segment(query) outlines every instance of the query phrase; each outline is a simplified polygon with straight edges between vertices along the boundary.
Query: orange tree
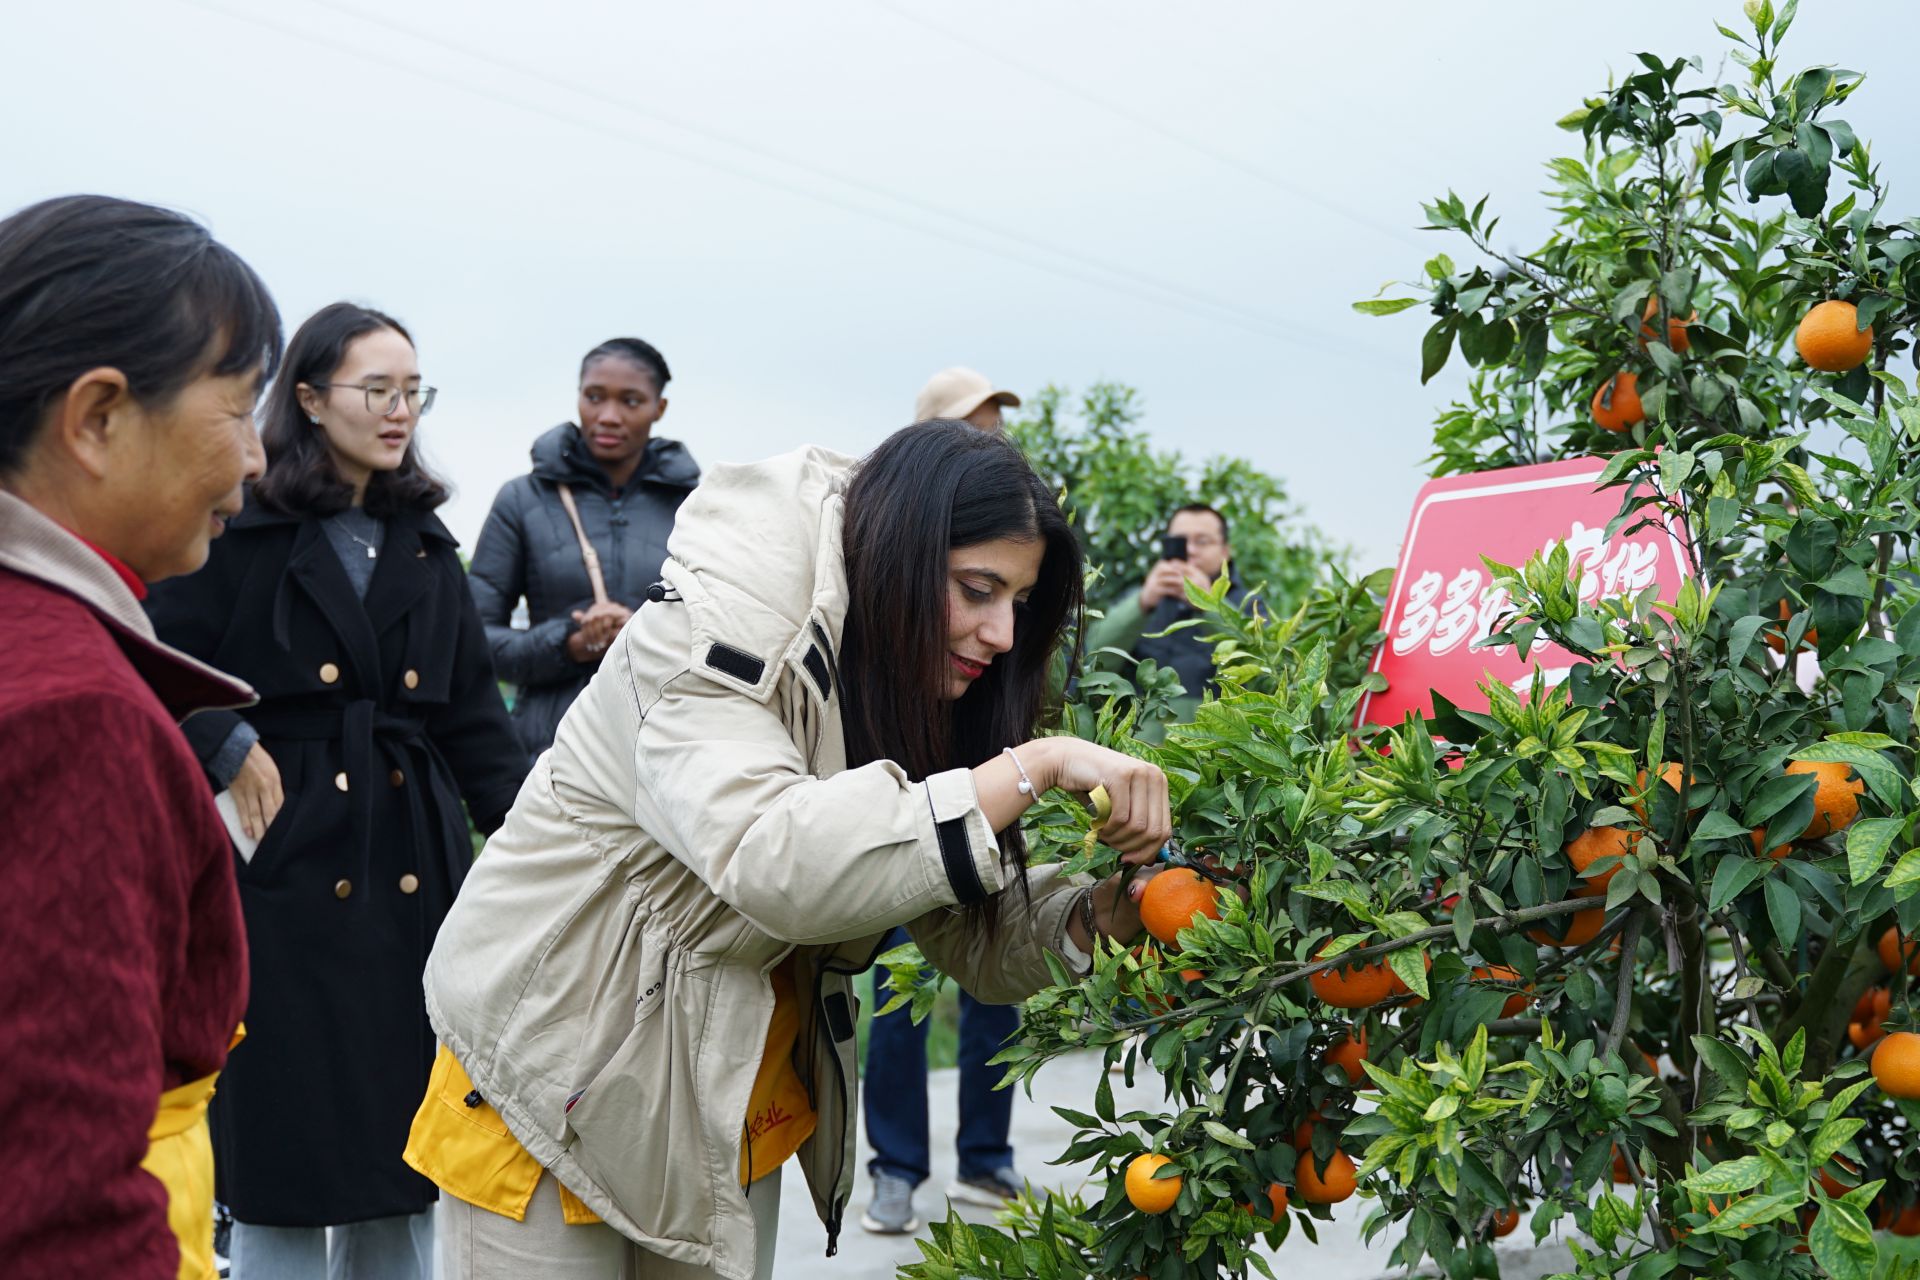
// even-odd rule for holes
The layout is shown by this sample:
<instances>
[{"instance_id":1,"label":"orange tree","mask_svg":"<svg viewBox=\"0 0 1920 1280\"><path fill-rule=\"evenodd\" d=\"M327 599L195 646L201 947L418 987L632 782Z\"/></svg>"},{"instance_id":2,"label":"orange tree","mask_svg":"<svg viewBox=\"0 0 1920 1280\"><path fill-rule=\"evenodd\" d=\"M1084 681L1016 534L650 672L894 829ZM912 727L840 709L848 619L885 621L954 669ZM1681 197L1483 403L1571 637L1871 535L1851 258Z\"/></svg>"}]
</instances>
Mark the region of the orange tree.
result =
<instances>
[{"instance_id":1,"label":"orange tree","mask_svg":"<svg viewBox=\"0 0 1920 1280\"><path fill-rule=\"evenodd\" d=\"M1458 354L1472 369L1467 397L1439 417L1434 470L1467 471L1602 451L1622 503L1611 533L1660 516L1678 522L1697 578L1673 597L1594 598L1563 547L1493 572L1512 604L1486 643L1557 643L1585 658L1558 687L1486 687L1486 710L1450 706L1386 729L1353 729L1381 583L1334 580L1293 614L1247 619L1197 595L1220 639L1221 690L1155 749L1114 738L1169 770L1181 843L1246 884L1163 946L1104 949L1090 979L1062 982L1026 1005L1024 1038L1001 1056L1017 1079L1066 1051L1094 1047L1131 1076L1157 1075L1167 1105L1120 1115L1103 1075L1063 1159L1096 1175L1097 1199L1019 1205L1001 1230L945 1224L909 1276L1203 1276L1270 1271L1258 1248L1306 1234L1349 1194L1372 1232L1397 1231L1396 1262L1431 1260L1452 1277L1497 1273L1489 1242L1523 1222L1534 1237L1568 1226L1578 1275L1868 1276L1896 1269L1876 1228L1920 1232L1920 1038L1903 938L1920 927L1920 834L1912 752L1920 673L1920 618L1911 566L1920 460L1920 405L1902 381L1920 302L1920 224L1892 222L1868 148L1836 114L1862 78L1824 67L1786 75L1777 56L1794 8L1751 3L1733 55L1748 71L1737 83L1699 85L1700 63L1640 55L1640 69L1563 120L1584 151L1550 166L1558 229L1532 254L1500 254L1486 210L1449 195L1427 207L1430 225L1465 238L1479 264L1433 258L1414 294L1358 304L1380 314L1427 306L1423 377ZM1113 856L1081 844L1087 815L1061 802L1037 816L1035 843L1099 872Z\"/></svg>"}]
</instances>

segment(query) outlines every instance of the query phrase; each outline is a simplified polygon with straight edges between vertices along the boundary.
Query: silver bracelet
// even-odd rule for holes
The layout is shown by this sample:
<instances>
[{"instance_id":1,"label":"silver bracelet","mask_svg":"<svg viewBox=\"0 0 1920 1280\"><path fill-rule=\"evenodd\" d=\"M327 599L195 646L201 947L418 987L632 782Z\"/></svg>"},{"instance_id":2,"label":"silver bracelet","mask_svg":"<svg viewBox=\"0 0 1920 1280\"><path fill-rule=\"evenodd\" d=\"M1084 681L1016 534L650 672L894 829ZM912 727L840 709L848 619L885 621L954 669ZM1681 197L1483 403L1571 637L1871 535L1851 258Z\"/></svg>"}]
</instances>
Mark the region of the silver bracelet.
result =
<instances>
[{"instance_id":1,"label":"silver bracelet","mask_svg":"<svg viewBox=\"0 0 1920 1280\"><path fill-rule=\"evenodd\" d=\"M1037 798L1037 794L1028 774L1012 747L1005 747L1002 752L1013 761L1021 779L1016 788L1021 794Z\"/></svg>"}]
</instances>

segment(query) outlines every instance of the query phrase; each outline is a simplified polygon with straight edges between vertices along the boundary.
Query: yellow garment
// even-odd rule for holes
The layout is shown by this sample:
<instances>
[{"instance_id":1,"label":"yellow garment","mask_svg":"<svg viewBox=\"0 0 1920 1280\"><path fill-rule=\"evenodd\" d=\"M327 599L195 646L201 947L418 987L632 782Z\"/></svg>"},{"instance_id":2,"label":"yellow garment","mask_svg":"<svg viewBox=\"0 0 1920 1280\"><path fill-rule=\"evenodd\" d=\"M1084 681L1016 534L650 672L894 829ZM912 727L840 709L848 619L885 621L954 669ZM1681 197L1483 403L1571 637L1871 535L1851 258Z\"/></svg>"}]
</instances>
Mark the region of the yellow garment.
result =
<instances>
[{"instance_id":1,"label":"yellow garment","mask_svg":"<svg viewBox=\"0 0 1920 1280\"><path fill-rule=\"evenodd\" d=\"M479 1097L468 1075L444 1044L438 1049L425 1095L412 1124L402 1160L446 1192L484 1209L522 1222L543 1169L513 1136L493 1106ZM559 1186L565 1223L577 1225L600 1222L598 1216L563 1185Z\"/></svg>"},{"instance_id":2,"label":"yellow garment","mask_svg":"<svg viewBox=\"0 0 1920 1280\"><path fill-rule=\"evenodd\" d=\"M818 1123L808 1093L791 1061L800 1026L799 1002L793 977L794 963L792 955L770 974L776 999L758 1072L750 1096L739 1176L743 1184L755 1181L781 1167L813 1133Z\"/></svg>"},{"instance_id":3,"label":"yellow garment","mask_svg":"<svg viewBox=\"0 0 1920 1280\"><path fill-rule=\"evenodd\" d=\"M179 1246L178 1280L218 1280L213 1251L214 1172L207 1109L217 1081L217 1072L164 1092L159 1099L155 1119L149 1131L149 1148L140 1167L160 1181L168 1194L168 1224ZM244 1035L244 1027L236 1029L229 1046L237 1044Z\"/></svg>"},{"instance_id":4,"label":"yellow garment","mask_svg":"<svg viewBox=\"0 0 1920 1280\"><path fill-rule=\"evenodd\" d=\"M510 1132L493 1107L478 1096L471 1079L444 1044L437 1053L426 1093L414 1119L402 1160L446 1192L479 1207L522 1222L543 1169ZM791 1059L801 1020L791 958L771 974L776 999L762 1060L752 1089L741 1162L741 1181L756 1180L778 1169L814 1131L818 1119ZM563 1220L570 1224L598 1223L599 1217L562 1184Z\"/></svg>"}]
</instances>

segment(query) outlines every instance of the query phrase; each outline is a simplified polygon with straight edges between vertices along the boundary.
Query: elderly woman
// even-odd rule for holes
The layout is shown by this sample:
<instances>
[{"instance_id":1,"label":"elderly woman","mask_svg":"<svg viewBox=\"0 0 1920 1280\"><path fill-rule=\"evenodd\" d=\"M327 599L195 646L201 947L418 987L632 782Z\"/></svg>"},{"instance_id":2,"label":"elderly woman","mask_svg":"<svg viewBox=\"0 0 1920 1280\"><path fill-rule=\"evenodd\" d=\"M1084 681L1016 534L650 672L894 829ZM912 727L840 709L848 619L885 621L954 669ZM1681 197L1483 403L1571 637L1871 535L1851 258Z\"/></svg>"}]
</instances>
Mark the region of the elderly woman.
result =
<instances>
[{"instance_id":1,"label":"elderly woman","mask_svg":"<svg viewBox=\"0 0 1920 1280\"><path fill-rule=\"evenodd\" d=\"M247 704L249 688L158 642L139 604L149 582L197 570L264 464L252 409L280 348L280 321L268 292L247 265L188 218L132 202L88 196L45 201L0 221L0 653L0 801L8 831L0 846L0 1162L17 1192L0 1198L0 1252L8 1276L211 1277L211 1157L204 1109L247 1002L246 954L230 842L202 773L176 722L199 709Z\"/></svg>"}]
</instances>

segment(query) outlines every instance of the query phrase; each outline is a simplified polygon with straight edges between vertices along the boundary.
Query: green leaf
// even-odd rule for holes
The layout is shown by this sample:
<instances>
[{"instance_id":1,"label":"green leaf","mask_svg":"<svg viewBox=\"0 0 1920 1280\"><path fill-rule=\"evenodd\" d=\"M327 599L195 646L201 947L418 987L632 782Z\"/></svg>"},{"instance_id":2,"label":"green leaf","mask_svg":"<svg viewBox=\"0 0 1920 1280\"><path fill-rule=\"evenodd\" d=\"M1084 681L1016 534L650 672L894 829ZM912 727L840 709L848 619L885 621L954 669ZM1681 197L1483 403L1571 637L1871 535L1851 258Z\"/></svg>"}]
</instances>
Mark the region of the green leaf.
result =
<instances>
[{"instance_id":1,"label":"green leaf","mask_svg":"<svg viewBox=\"0 0 1920 1280\"><path fill-rule=\"evenodd\" d=\"M1422 364L1421 381L1423 386L1444 367L1451 351L1455 326L1452 317L1446 317L1435 323L1427 332L1422 341Z\"/></svg>"},{"instance_id":2,"label":"green leaf","mask_svg":"<svg viewBox=\"0 0 1920 1280\"><path fill-rule=\"evenodd\" d=\"M1829 576L1813 585L1832 594L1870 600L1873 594L1873 589L1865 569L1858 565L1848 563Z\"/></svg>"},{"instance_id":3,"label":"green leaf","mask_svg":"<svg viewBox=\"0 0 1920 1280\"><path fill-rule=\"evenodd\" d=\"M1750 615L1738 619L1729 630L1728 636L1727 657L1729 662L1737 664L1744 659L1755 636L1771 620L1759 615Z\"/></svg>"},{"instance_id":4,"label":"green leaf","mask_svg":"<svg viewBox=\"0 0 1920 1280\"><path fill-rule=\"evenodd\" d=\"M1202 1125L1205 1132L1216 1141L1223 1145L1243 1150L1254 1150L1256 1146L1243 1135L1215 1121L1207 1120Z\"/></svg>"},{"instance_id":5,"label":"green leaf","mask_svg":"<svg viewBox=\"0 0 1920 1280\"><path fill-rule=\"evenodd\" d=\"M1867 1124L1866 1119L1835 1114L1825 1121L1810 1145L1810 1158L1816 1166L1824 1164Z\"/></svg>"},{"instance_id":6,"label":"green leaf","mask_svg":"<svg viewBox=\"0 0 1920 1280\"><path fill-rule=\"evenodd\" d=\"M1828 1201L1821 1208L1808 1234L1808 1244L1817 1262L1835 1280L1870 1280L1877 1261L1877 1251L1870 1226L1863 1212L1850 1204Z\"/></svg>"},{"instance_id":7,"label":"green leaf","mask_svg":"<svg viewBox=\"0 0 1920 1280\"><path fill-rule=\"evenodd\" d=\"M1417 995L1424 999L1431 998L1425 962L1425 949L1421 947L1406 947L1390 953L1389 964L1395 974Z\"/></svg>"},{"instance_id":8,"label":"green leaf","mask_svg":"<svg viewBox=\"0 0 1920 1280\"><path fill-rule=\"evenodd\" d=\"M1745 852L1726 854L1716 867L1709 897L1709 911L1718 912L1745 891L1767 871L1767 864Z\"/></svg>"},{"instance_id":9,"label":"green leaf","mask_svg":"<svg viewBox=\"0 0 1920 1280\"><path fill-rule=\"evenodd\" d=\"M1848 831L1846 842L1850 881L1855 884L1863 883L1880 869L1893 842L1905 825L1905 819L1894 817L1879 817L1857 820Z\"/></svg>"},{"instance_id":10,"label":"green leaf","mask_svg":"<svg viewBox=\"0 0 1920 1280\"><path fill-rule=\"evenodd\" d=\"M1749 828L1736 820L1724 810L1716 809L1707 814L1699 823L1694 832L1694 839L1719 839L1748 836Z\"/></svg>"},{"instance_id":11,"label":"green leaf","mask_svg":"<svg viewBox=\"0 0 1920 1280\"><path fill-rule=\"evenodd\" d=\"M1682 1181L1688 1188L1708 1194L1734 1193L1746 1191L1765 1181L1771 1170L1770 1164L1763 1156L1744 1157L1716 1165L1707 1170L1689 1176Z\"/></svg>"},{"instance_id":12,"label":"green leaf","mask_svg":"<svg viewBox=\"0 0 1920 1280\"><path fill-rule=\"evenodd\" d=\"M1888 889L1899 889L1920 881L1920 849L1912 849L1903 854L1890 871L1884 883Z\"/></svg>"},{"instance_id":13,"label":"green leaf","mask_svg":"<svg viewBox=\"0 0 1920 1280\"><path fill-rule=\"evenodd\" d=\"M1757 790L1744 807L1742 817L1749 828L1764 827L1770 819L1804 796L1810 794L1818 785L1817 776L1807 773L1800 773L1771 778Z\"/></svg>"},{"instance_id":14,"label":"green leaf","mask_svg":"<svg viewBox=\"0 0 1920 1280\"><path fill-rule=\"evenodd\" d=\"M1421 304L1425 300L1417 298L1401 298L1397 299L1372 299L1352 302L1352 309L1363 314L1378 316L1392 315Z\"/></svg>"},{"instance_id":15,"label":"green leaf","mask_svg":"<svg viewBox=\"0 0 1920 1280\"><path fill-rule=\"evenodd\" d=\"M1770 876L1764 882L1764 896L1776 938L1787 945L1799 941L1801 907L1799 896L1782 876Z\"/></svg>"},{"instance_id":16,"label":"green leaf","mask_svg":"<svg viewBox=\"0 0 1920 1280\"><path fill-rule=\"evenodd\" d=\"M1735 1090L1744 1091L1750 1078L1750 1072L1746 1058L1738 1050L1715 1038L1701 1034L1692 1036L1692 1042L1701 1060L1713 1073Z\"/></svg>"}]
</instances>

